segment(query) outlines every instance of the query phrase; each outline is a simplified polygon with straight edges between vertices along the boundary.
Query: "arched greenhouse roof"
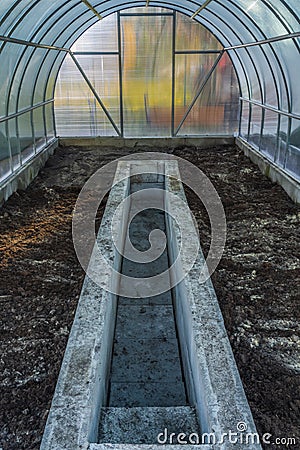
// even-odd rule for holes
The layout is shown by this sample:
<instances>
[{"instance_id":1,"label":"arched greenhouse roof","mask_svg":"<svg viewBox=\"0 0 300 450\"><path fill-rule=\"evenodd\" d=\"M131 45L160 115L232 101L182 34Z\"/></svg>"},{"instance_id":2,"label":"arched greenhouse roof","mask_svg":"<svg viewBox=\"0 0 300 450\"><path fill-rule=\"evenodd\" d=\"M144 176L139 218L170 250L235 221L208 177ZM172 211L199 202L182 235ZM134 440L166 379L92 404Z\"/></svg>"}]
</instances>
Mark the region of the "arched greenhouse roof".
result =
<instances>
[{"instance_id":1,"label":"arched greenhouse roof","mask_svg":"<svg viewBox=\"0 0 300 450\"><path fill-rule=\"evenodd\" d=\"M299 51L300 45L299 2L295 0L210 0L201 4L191 1L150 2L151 6L171 8L191 16L196 13L194 18L210 30L220 41L231 57L236 69L240 81L242 97L252 100L300 117L300 98L297 94L300 65ZM25 0L11 1L3 0L0 5L1 67L1 98L1 116L4 117L44 101L52 99L56 76L65 53L82 33L99 19L119 10L130 7L145 6L145 2L103 1L67 1Z\"/></svg>"},{"instance_id":2,"label":"arched greenhouse roof","mask_svg":"<svg viewBox=\"0 0 300 450\"><path fill-rule=\"evenodd\" d=\"M298 79L300 71L300 5L299 0L208 0L197 2L187 0L130 2L111 0L106 1L86 0L50 1L42 0L1 0L0 5L0 91L2 100L0 104L0 182L7 178L56 136L54 113L54 94L58 74L65 56L69 54L76 65L76 59L71 50L72 45L90 27L107 16L125 9L149 6L173 10L190 17L210 31L221 42L221 52L226 52L234 65L239 84L240 105L239 136L261 152L262 137L273 142L265 152L267 157L298 181L300 176L300 100ZM30 140L26 131L32 129L32 153L25 154ZM272 132L267 128L272 123Z\"/></svg>"}]
</instances>

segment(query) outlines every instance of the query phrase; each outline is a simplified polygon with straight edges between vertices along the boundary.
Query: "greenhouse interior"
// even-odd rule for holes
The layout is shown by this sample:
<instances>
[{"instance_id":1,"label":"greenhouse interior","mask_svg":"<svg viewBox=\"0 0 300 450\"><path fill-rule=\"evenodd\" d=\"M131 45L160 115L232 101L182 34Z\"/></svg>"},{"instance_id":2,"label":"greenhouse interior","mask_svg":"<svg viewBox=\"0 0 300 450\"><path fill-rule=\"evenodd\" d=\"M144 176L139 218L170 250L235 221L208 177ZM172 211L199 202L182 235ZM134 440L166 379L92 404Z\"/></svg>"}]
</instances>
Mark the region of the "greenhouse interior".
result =
<instances>
[{"instance_id":1,"label":"greenhouse interior","mask_svg":"<svg viewBox=\"0 0 300 450\"><path fill-rule=\"evenodd\" d=\"M300 234L300 0L178 0L174 1L70 0L1 0L0 5L0 251L1 356L0 361L0 450L125 450L197 448L202 449L300 449ZM106 264L95 256L86 230L76 228L81 219L92 220L93 239L118 273L117 292L93 278L93 271L106 274ZM126 250L128 242L141 253L163 247L158 266L128 261ZM121 278L135 277L132 287L151 284L151 294L123 294ZM215 261L222 246L221 256L203 283L199 277L199 265ZM158 290L157 270L170 272L168 286ZM184 265L191 257L194 238L200 247L187 273ZM85 265L81 260L78 241L89 256ZM157 230L166 237L160 241L152 238Z\"/></svg>"}]
</instances>

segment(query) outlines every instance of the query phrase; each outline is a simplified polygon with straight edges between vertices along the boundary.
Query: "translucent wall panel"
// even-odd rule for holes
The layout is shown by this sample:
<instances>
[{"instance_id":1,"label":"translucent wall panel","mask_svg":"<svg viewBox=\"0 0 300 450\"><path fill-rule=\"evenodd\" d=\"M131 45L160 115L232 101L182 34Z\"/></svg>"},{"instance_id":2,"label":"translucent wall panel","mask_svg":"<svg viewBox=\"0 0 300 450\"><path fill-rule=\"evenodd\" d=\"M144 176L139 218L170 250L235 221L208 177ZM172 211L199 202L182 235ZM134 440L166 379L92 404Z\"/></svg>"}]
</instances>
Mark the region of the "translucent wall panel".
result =
<instances>
[{"instance_id":1,"label":"translucent wall panel","mask_svg":"<svg viewBox=\"0 0 300 450\"><path fill-rule=\"evenodd\" d=\"M9 100L11 105L14 105L10 109L9 113L13 113L16 112L16 97L17 93L13 91L10 91L11 81L14 76L14 73L17 65L18 59L22 53L25 49L25 47L21 45L6 43L3 47L1 54L0 86L0 94L1 98L0 105L0 116L6 116L7 112L7 104Z\"/></svg>"},{"instance_id":2,"label":"translucent wall panel","mask_svg":"<svg viewBox=\"0 0 300 450\"><path fill-rule=\"evenodd\" d=\"M65 57L65 53L62 52L54 58L53 57L53 53L47 57L47 61L48 65L50 63L51 70L47 69L49 70L48 77L48 79L46 87L46 92L45 99L47 100L53 98L55 93L56 81L60 79L62 72L60 73L58 72L63 62ZM52 56L52 58L49 57Z\"/></svg>"},{"instance_id":3,"label":"translucent wall panel","mask_svg":"<svg viewBox=\"0 0 300 450\"><path fill-rule=\"evenodd\" d=\"M251 56L246 48L242 48L234 50L242 62L245 68L249 86L250 92L250 99L262 102L262 91L261 82L258 77L258 73L256 68L255 63L251 57Z\"/></svg>"},{"instance_id":4,"label":"translucent wall panel","mask_svg":"<svg viewBox=\"0 0 300 450\"><path fill-rule=\"evenodd\" d=\"M87 55L76 56L79 63L103 102L117 126L120 127L120 106L119 73L119 59L118 55Z\"/></svg>"},{"instance_id":5,"label":"translucent wall panel","mask_svg":"<svg viewBox=\"0 0 300 450\"><path fill-rule=\"evenodd\" d=\"M36 81L36 74L40 67L46 54L47 50L43 49L32 49L31 47L28 57L22 61L21 66L24 64L28 64L21 69L19 69L23 71L18 104L18 110L24 109L33 105L35 83ZM27 63L24 61L27 60Z\"/></svg>"},{"instance_id":6,"label":"translucent wall panel","mask_svg":"<svg viewBox=\"0 0 300 450\"><path fill-rule=\"evenodd\" d=\"M184 51L189 50L212 50L210 49L221 50L222 46L220 43L209 30L201 26L195 21L191 21L190 17L180 14L176 14L176 50Z\"/></svg>"},{"instance_id":7,"label":"translucent wall panel","mask_svg":"<svg viewBox=\"0 0 300 450\"><path fill-rule=\"evenodd\" d=\"M19 60L16 66L12 75L11 84L11 91L9 101L9 115L19 111L23 108L26 108L32 106L31 97L32 92L29 89L27 90L23 88L23 82L24 72L29 64L30 58L32 54L32 47L26 47ZM22 106L19 107L20 97L20 91L21 87L23 90L23 94L25 94L25 99L22 98L21 101ZM33 66L30 67L33 69Z\"/></svg>"},{"instance_id":8,"label":"translucent wall panel","mask_svg":"<svg viewBox=\"0 0 300 450\"><path fill-rule=\"evenodd\" d=\"M72 47L72 52L111 52L118 51L118 44L117 21L117 15L113 14L105 18L105 25L103 28L103 23L98 21L95 25L89 29L76 41Z\"/></svg>"},{"instance_id":9,"label":"translucent wall panel","mask_svg":"<svg viewBox=\"0 0 300 450\"><path fill-rule=\"evenodd\" d=\"M69 55L67 56L63 64L61 71L62 76L59 76L56 89L55 116L56 116L57 132L61 136L95 136L102 135L113 136L117 134L113 127L104 113L86 82ZM99 84L104 84L106 89L103 101L108 100L112 102L119 99L119 93L116 86L117 82L111 82L110 78L106 76L105 80L101 80L101 66L98 65L99 61L99 57L90 57L89 65L94 63L95 75ZM103 59L107 58L111 59L113 56L104 56ZM118 70L114 70L117 77L118 75ZM98 96L102 97L100 91ZM96 83L96 78L92 80Z\"/></svg>"},{"instance_id":10,"label":"translucent wall panel","mask_svg":"<svg viewBox=\"0 0 300 450\"><path fill-rule=\"evenodd\" d=\"M53 104L49 104L44 106L45 122L46 128L46 132L47 142L51 141L55 136L54 116L53 113Z\"/></svg>"},{"instance_id":11,"label":"translucent wall panel","mask_svg":"<svg viewBox=\"0 0 300 450\"><path fill-rule=\"evenodd\" d=\"M34 127L34 138L35 150L38 151L45 145L46 141L45 129L44 124L44 107L40 107L32 111L32 116Z\"/></svg>"},{"instance_id":12,"label":"translucent wall panel","mask_svg":"<svg viewBox=\"0 0 300 450\"><path fill-rule=\"evenodd\" d=\"M10 143L12 158L12 165L13 171L17 170L21 165L21 151L20 144L18 136L17 127L17 120L18 119L14 118L8 121L8 130Z\"/></svg>"},{"instance_id":13,"label":"translucent wall panel","mask_svg":"<svg viewBox=\"0 0 300 450\"><path fill-rule=\"evenodd\" d=\"M23 114L17 118L17 122L19 134L19 139L21 151L21 160L22 164L23 164L34 155L35 151L34 150L34 142L32 130L31 115L30 111L27 113Z\"/></svg>"},{"instance_id":14,"label":"translucent wall panel","mask_svg":"<svg viewBox=\"0 0 300 450\"><path fill-rule=\"evenodd\" d=\"M278 147L277 151L276 162L280 167L284 167L287 148L288 135L289 123L290 119L286 116L281 115L280 117L280 121L278 139Z\"/></svg>"},{"instance_id":15,"label":"translucent wall panel","mask_svg":"<svg viewBox=\"0 0 300 450\"><path fill-rule=\"evenodd\" d=\"M263 103L267 104L274 107L278 108L278 99L276 87L274 80L274 76L272 72L272 68L265 57L262 49L259 45L254 47L250 47L248 50L249 55L251 56L255 66L258 73L258 76L261 81L262 92L263 96Z\"/></svg>"},{"instance_id":16,"label":"translucent wall panel","mask_svg":"<svg viewBox=\"0 0 300 450\"><path fill-rule=\"evenodd\" d=\"M11 172L11 164L10 155L9 140L7 136L6 126L6 122L1 122L0 125L0 181L1 181L8 177Z\"/></svg>"},{"instance_id":17,"label":"translucent wall panel","mask_svg":"<svg viewBox=\"0 0 300 450\"><path fill-rule=\"evenodd\" d=\"M234 4L241 7L242 11L247 15L253 19L254 24L261 28L268 38L269 37L276 36L281 34L285 34L286 30L275 14L271 10L266 3L260 0L234 0Z\"/></svg>"},{"instance_id":18,"label":"translucent wall panel","mask_svg":"<svg viewBox=\"0 0 300 450\"><path fill-rule=\"evenodd\" d=\"M51 80L51 74L49 77L49 72L51 73L48 67L52 67L54 62L58 55L58 52L48 52L45 56L45 60L41 61L41 66L38 71L34 75L34 84L35 86L33 100L34 104L42 102L45 100L50 100L53 96L53 89L50 96L46 96L46 89L47 83L53 83L52 87L55 83L55 79Z\"/></svg>"},{"instance_id":19,"label":"translucent wall panel","mask_svg":"<svg viewBox=\"0 0 300 450\"><path fill-rule=\"evenodd\" d=\"M242 63L234 51L227 51L227 53L231 60L238 78L237 81L239 85L240 89L240 94L242 97L249 98L249 87L247 81L247 77L244 69Z\"/></svg>"},{"instance_id":20,"label":"translucent wall panel","mask_svg":"<svg viewBox=\"0 0 300 450\"><path fill-rule=\"evenodd\" d=\"M218 55L214 54L182 54L176 55L175 64L175 106L174 110L175 116L175 128L177 128L195 97L208 74L209 70L213 67ZM196 121L195 124L197 127L198 119L193 113L188 120L192 121Z\"/></svg>"},{"instance_id":21,"label":"translucent wall panel","mask_svg":"<svg viewBox=\"0 0 300 450\"><path fill-rule=\"evenodd\" d=\"M300 107L299 84L300 62L299 51L292 39L279 42L273 43L272 46L278 55L281 61L282 66L285 73L285 77L288 84L289 90L289 95L291 103L291 111L297 114L300 114Z\"/></svg>"},{"instance_id":22,"label":"translucent wall panel","mask_svg":"<svg viewBox=\"0 0 300 450\"><path fill-rule=\"evenodd\" d=\"M261 126L262 122L262 108L258 106L254 105L251 105L251 115L250 128L248 142L258 149L260 145Z\"/></svg>"},{"instance_id":23,"label":"translucent wall panel","mask_svg":"<svg viewBox=\"0 0 300 450\"><path fill-rule=\"evenodd\" d=\"M32 0L13 1L11 0L1 0L0 5L0 17L7 15L6 20L2 21L1 19L0 30L0 34L7 35L12 28L16 23L16 22L20 17L28 8L32 4ZM10 14L6 13L10 12Z\"/></svg>"},{"instance_id":24,"label":"translucent wall panel","mask_svg":"<svg viewBox=\"0 0 300 450\"><path fill-rule=\"evenodd\" d=\"M283 111L288 112L289 108L288 101L288 90L285 83L285 77L284 72L281 66L281 63L279 59L277 54L274 53L273 47L267 44L261 46L264 50L266 56L272 63L273 77L274 75L275 85L277 89L277 93L276 93L274 88L273 93L269 84L267 98L266 100L269 105L277 106L277 95L278 93L278 108ZM274 101L271 100L273 96ZM276 58L274 57L276 54Z\"/></svg>"},{"instance_id":25,"label":"translucent wall panel","mask_svg":"<svg viewBox=\"0 0 300 450\"><path fill-rule=\"evenodd\" d=\"M292 32L298 31L299 29L299 20L297 17L297 10L298 8L298 13L300 13L299 1L295 0L295 4L296 2L297 4L296 8L295 5L292 10L289 11L286 7L282 2L281 0L272 0L272 6L275 10L280 16L283 21L285 26Z\"/></svg>"},{"instance_id":26,"label":"translucent wall panel","mask_svg":"<svg viewBox=\"0 0 300 450\"><path fill-rule=\"evenodd\" d=\"M172 72L172 29L173 21L171 16L145 16L143 17L122 17L121 26L122 26L123 84L124 126L124 136L169 136L171 132Z\"/></svg>"},{"instance_id":27,"label":"translucent wall panel","mask_svg":"<svg viewBox=\"0 0 300 450\"><path fill-rule=\"evenodd\" d=\"M250 117L250 109L251 105L247 102L245 100L242 104L241 108L242 108L241 114L240 131L240 135L243 139L248 140L249 123Z\"/></svg>"},{"instance_id":28,"label":"translucent wall panel","mask_svg":"<svg viewBox=\"0 0 300 450\"><path fill-rule=\"evenodd\" d=\"M203 134L228 135L236 133L238 130L239 97L236 77L230 60L226 54L224 54L218 64L216 68L184 122L178 134L181 135L192 134Z\"/></svg>"},{"instance_id":29,"label":"translucent wall panel","mask_svg":"<svg viewBox=\"0 0 300 450\"><path fill-rule=\"evenodd\" d=\"M287 152L285 169L300 180L300 120L292 119L292 125L290 139L290 144Z\"/></svg>"},{"instance_id":30,"label":"translucent wall panel","mask_svg":"<svg viewBox=\"0 0 300 450\"><path fill-rule=\"evenodd\" d=\"M273 161L275 160L277 148L277 141L278 125L279 115L275 112L269 110L265 110L264 115L264 122L262 135L260 145L260 150L264 153Z\"/></svg>"},{"instance_id":31,"label":"translucent wall panel","mask_svg":"<svg viewBox=\"0 0 300 450\"><path fill-rule=\"evenodd\" d=\"M114 122L120 131L124 130L124 136L170 136L180 123L214 63L222 46L203 26L177 13L174 31L174 16L172 11L158 8L136 8L123 11L120 15L120 49L118 39L118 22L116 14L98 23L80 37L73 46L72 50L80 65L106 107ZM189 115L184 134L215 133L222 134L236 132L237 124L238 84L230 59L225 55L201 100ZM67 57L61 68L55 93L57 128L61 136L66 133L107 134L112 127L102 114L105 126L101 127L101 113L95 100L92 91L88 92L88 87L80 88L84 84L76 66ZM84 120L75 119L76 131L71 130L70 115L78 114L84 109ZM83 93L88 100L81 100L82 106L78 103L78 97L83 97ZM173 31L178 38L173 49ZM93 104L97 107L96 113L89 113ZM224 106L234 98L233 107ZM213 104L212 96L216 94L218 98ZM172 111L174 111L174 119L175 129L172 128L173 122ZM198 126L198 120L203 120L202 126ZM201 54L210 49L211 53ZM72 112L72 104L77 110ZM212 126L215 119L216 129ZM121 70L122 78L118 78ZM229 119L228 125L223 123ZM120 92L120 82L123 88Z\"/></svg>"}]
</instances>

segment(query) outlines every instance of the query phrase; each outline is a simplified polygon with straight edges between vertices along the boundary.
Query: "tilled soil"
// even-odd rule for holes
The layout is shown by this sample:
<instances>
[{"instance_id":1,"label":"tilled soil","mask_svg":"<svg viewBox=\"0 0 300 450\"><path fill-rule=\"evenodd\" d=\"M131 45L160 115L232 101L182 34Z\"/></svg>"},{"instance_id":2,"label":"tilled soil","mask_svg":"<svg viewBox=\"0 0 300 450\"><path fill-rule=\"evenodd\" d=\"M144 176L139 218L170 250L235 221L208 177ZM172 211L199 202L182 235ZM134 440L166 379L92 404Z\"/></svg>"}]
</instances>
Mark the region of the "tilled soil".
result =
<instances>
[{"instance_id":1,"label":"tilled soil","mask_svg":"<svg viewBox=\"0 0 300 450\"><path fill-rule=\"evenodd\" d=\"M222 260L213 276L213 280L235 356L259 433L271 433L273 442L279 438L297 438L296 445L266 445L268 449L300 448L300 347L299 318L300 244L299 235L300 209L291 201L280 187L272 183L234 146L202 150L191 148L174 149L175 154L190 161L206 173L214 184L225 207L227 222L227 242ZM72 212L82 185L96 169L120 156L130 153L132 149L82 149L70 147L59 148L36 179L27 190L14 194L0 210L0 268L1 348L0 371L0 446L5 450L35 450L39 447L68 336L72 323L84 275L74 252L71 230ZM208 250L210 239L209 219L199 199L187 189L189 204L199 224L200 236L204 252ZM105 201L99 210L99 219L105 205Z\"/></svg>"}]
</instances>

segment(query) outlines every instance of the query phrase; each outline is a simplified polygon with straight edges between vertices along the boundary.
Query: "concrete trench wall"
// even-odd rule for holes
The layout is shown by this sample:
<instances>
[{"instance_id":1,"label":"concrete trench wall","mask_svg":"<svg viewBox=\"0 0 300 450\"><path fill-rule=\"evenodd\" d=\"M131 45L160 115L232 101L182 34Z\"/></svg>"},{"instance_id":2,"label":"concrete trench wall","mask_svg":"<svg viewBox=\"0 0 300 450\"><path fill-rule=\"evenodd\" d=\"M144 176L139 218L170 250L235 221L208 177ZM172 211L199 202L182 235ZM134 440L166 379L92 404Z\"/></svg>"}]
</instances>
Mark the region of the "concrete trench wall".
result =
<instances>
[{"instance_id":1,"label":"concrete trench wall","mask_svg":"<svg viewBox=\"0 0 300 450\"><path fill-rule=\"evenodd\" d=\"M295 203L300 204L300 183L286 172L283 170L273 162L271 161L260 152L255 149L249 144L241 138L236 138L236 145L243 151L246 156L250 158L252 162L258 166L261 172L275 183L278 183L285 191L288 195Z\"/></svg>"},{"instance_id":2,"label":"concrete trench wall","mask_svg":"<svg viewBox=\"0 0 300 450\"><path fill-rule=\"evenodd\" d=\"M54 152L54 151L58 146L58 139L53 139L53 141L46 146L43 150L39 152L25 164L18 169L12 174L9 177L3 184L0 188L0 208L3 203L7 201L10 196L15 192L20 189L21 190L25 189L34 179L38 175L39 171L43 168L46 163L48 159Z\"/></svg>"},{"instance_id":3,"label":"concrete trench wall","mask_svg":"<svg viewBox=\"0 0 300 450\"><path fill-rule=\"evenodd\" d=\"M101 417L101 408L106 406L116 313L116 296L107 292L86 277L74 321L41 445L41 450L75 450L80 449L99 450L114 449L123 450L136 449L153 450L162 448L166 450L193 449L261 449L259 444L233 444L225 440L220 444L185 445L136 444L112 443L108 442L98 443L98 428ZM214 290L210 280L200 285L198 278L204 260L201 250L189 274L172 291L183 368L188 395L189 404L196 408L201 433L214 433L220 442L222 433L237 432L237 423L244 422L247 426L247 433L257 433L234 359ZM147 173L155 172L159 166L164 168L165 190L186 201L176 161L152 161L145 166L145 162L124 161L118 164L115 181L124 179L112 188L101 224L97 239L106 257L112 261L115 268L120 271L121 257L115 250L110 229L112 216L117 207L128 194L132 167L141 165ZM173 206L172 201L165 206L168 212L165 216L167 233L167 241L170 264L176 259L181 242L180 231L171 216ZM124 243L128 211L124 211L118 239ZM96 257L92 255L90 264L97 270L102 270ZM117 284L118 280L111 281Z\"/></svg>"}]
</instances>

